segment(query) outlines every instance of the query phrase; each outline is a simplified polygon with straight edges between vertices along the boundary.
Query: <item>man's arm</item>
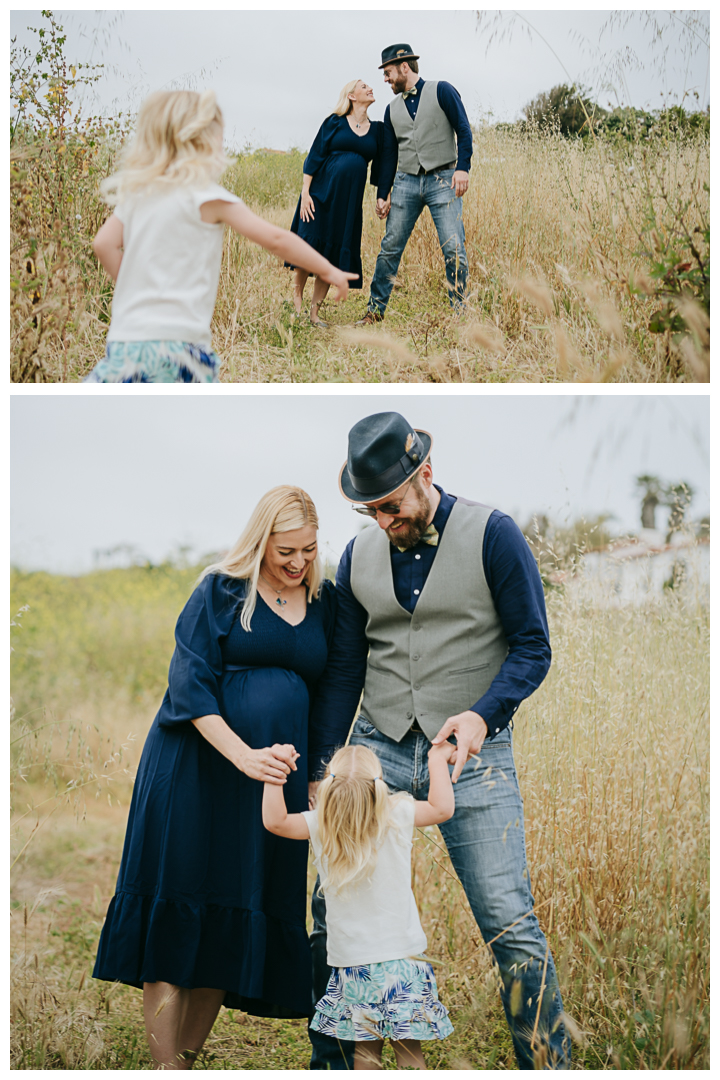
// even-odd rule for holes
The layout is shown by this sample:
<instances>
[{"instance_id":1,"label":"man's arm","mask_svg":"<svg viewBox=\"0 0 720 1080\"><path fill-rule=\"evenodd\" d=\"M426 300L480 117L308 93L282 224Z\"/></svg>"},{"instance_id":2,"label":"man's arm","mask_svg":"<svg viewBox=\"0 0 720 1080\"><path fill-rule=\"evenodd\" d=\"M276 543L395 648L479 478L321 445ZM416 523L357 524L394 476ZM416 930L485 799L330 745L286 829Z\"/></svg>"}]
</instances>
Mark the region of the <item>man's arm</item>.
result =
<instances>
[{"instance_id":1,"label":"man's arm","mask_svg":"<svg viewBox=\"0 0 720 1080\"><path fill-rule=\"evenodd\" d=\"M392 187L397 169L398 153L398 144L390 116L390 107L387 106L384 116L383 147L381 164L377 188L377 196L378 202L387 200L390 191Z\"/></svg>"},{"instance_id":2,"label":"man's arm","mask_svg":"<svg viewBox=\"0 0 720 1080\"><path fill-rule=\"evenodd\" d=\"M341 558L336 577L337 616L328 662L319 684L310 717L308 774L310 781L316 780L323 764L337 747L344 744L356 712L365 681L368 646L366 637L367 613L352 593L350 580L353 540L348 545Z\"/></svg>"},{"instance_id":3,"label":"man's arm","mask_svg":"<svg viewBox=\"0 0 720 1080\"><path fill-rule=\"evenodd\" d=\"M437 93L438 103L445 113L456 134L458 157L455 174L453 178L453 185L458 196L464 195L469 184L469 175L473 150L472 141L472 133L467 115L458 92L450 83L442 81L437 83Z\"/></svg>"},{"instance_id":4,"label":"man's arm","mask_svg":"<svg viewBox=\"0 0 720 1080\"><path fill-rule=\"evenodd\" d=\"M519 705L539 687L550 668L551 652L543 588L538 568L524 535L512 519L499 511L494 511L488 520L483 547L483 565L493 601L508 642L508 654L490 688L471 709L485 719L490 739L507 727Z\"/></svg>"}]
</instances>

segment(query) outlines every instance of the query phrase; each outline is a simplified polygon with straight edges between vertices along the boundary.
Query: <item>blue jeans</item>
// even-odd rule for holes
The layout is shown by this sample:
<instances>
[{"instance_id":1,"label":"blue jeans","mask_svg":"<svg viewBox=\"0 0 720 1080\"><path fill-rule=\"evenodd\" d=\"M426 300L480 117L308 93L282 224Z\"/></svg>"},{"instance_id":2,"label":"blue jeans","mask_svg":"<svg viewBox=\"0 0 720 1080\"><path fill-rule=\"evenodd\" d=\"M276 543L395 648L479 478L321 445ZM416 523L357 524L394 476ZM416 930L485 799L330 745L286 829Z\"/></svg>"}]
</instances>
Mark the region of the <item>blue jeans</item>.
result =
<instances>
[{"instance_id":1,"label":"blue jeans","mask_svg":"<svg viewBox=\"0 0 720 1080\"><path fill-rule=\"evenodd\" d=\"M505 731L481 748L481 767L475 771L472 761L466 765L455 788L455 816L439 826L449 854L481 932L497 963L501 984L501 997L520 1069L534 1069L537 1065L531 1042L535 1030L535 1046L546 1069L570 1068L570 1042L562 1020L563 1008L553 959L535 914L526 859L523 808L515 771L510 730ZM399 744L379 732L363 717L358 717L350 742L369 746L381 761L384 777L392 789L408 791L417 800L427 800L429 785L427 754L430 744L424 735L409 732ZM316 1001L324 993L325 957L324 904L321 897L313 896L314 931L311 935ZM333 1063L348 1056L348 1045L326 1037L321 1045L312 1031L313 1051L311 1068L349 1068L346 1064Z\"/></svg>"},{"instance_id":2,"label":"blue jeans","mask_svg":"<svg viewBox=\"0 0 720 1080\"><path fill-rule=\"evenodd\" d=\"M468 270L462 214L462 198L457 197L451 185L454 168L419 176L397 172L392 190L391 207L371 287L368 310L383 315L388 303L403 252L424 206L428 206L435 224L445 263L449 297L452 305L457 308L462 306L466 287Z\"/></svg>"}]
</instances>

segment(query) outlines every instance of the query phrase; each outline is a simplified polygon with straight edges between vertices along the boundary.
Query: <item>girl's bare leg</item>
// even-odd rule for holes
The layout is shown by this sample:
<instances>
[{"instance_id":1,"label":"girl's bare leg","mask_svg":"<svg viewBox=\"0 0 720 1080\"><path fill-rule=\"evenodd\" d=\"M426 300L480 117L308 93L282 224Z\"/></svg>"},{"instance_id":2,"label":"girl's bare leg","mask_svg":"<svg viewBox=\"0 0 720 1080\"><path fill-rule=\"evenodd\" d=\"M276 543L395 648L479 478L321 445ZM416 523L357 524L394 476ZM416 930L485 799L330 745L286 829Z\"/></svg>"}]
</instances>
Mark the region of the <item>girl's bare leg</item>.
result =
<instances>
[{"instance_id":1,"label":"girl's bare leg","mask_svg":"<svg viewBox=\"0 0 720 1080\"><path fill-rule=\"evenodd\" d=\"M381 1057L383 1045L383 1040L371 1040L367 1041L356 1041L354 1055L354 1070L382 1070Z\"/></svg>"},{"instance_id":2,"label":"girl's bare leg","mask_svg":"<svg viewBox=\"0 0 720 1080\"><path fill-rule=\"evenodd\" d=\"M329 283L325 282L318 278L316 278L311 302L310 317L311 322L317 322L319 309L326 297L330 287Z\"/></svg>"},{"instance_id":3,"label":"girl's bare leg","mask_svg":"<svg viewBox=\"0 0 720 1080\"><path fill-rule=\"evenodd\" d=\"M406 1068L425 1069L426 1065L422 1051L420 1042L416 1040L405 1039L392 1042L398 1068Z\"/></svg>"},{"instance_id":4,"label":"girl's bare leg","mask_svg":"<svg viewBox=\"0 0 720 1080\"><path fill-rule=\"evenodd\" d=\"M225 994L225 990L207 989L192 990L175 986L166 982L144 983L143 1004L146 1032L151 1053L157 1069L188 1070L192 1065L211 1029Z\"/></svg>"},{"instance_id":5,"label":"girl's bare leg","mask_svg":"<svg viewBox=\"0 0 720 1080\"><path fill-rule=\"evenodd\" d=\"M304 289L309 276L307 271L300 269L296 269L294 276L294 303L295 309L298 314L301 312Z\"/></svg>"}]
</instances>

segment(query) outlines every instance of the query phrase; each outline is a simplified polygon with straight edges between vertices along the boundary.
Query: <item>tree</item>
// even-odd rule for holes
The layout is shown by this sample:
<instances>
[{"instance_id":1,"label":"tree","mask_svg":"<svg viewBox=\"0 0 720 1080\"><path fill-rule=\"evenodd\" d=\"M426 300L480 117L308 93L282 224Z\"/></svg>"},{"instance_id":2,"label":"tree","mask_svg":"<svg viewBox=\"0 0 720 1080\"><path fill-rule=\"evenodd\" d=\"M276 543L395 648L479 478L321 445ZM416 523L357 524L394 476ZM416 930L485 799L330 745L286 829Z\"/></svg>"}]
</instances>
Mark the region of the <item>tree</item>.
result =
<instances>
[{"instance_id":1,"label":"tree","mask_svg":"<svg viewBox=\"0 0 720 1080\"><path fill-rule=\"evenodd\" d=\"M527 121L534 122L541 126L557 126L563 135L569 137L587 135L590 129L588 119L594 121L605 115L605 110L592 101L587 90L575 84L562 84L536 96L523 110Z\"/></svg>"},{"instance_id":2,"label":"tree","mask_svg":"<svg viewBox=\"0 0 720 1080\"><path fill-rule=\"evenodd\" d=\"M655 512L658 505L663 501L663 490L661 482L657 476L644 474L636 478L636 487L642 495L641 510L641 527L648 529L655 529Z\"/></svg>"}]
</instances>

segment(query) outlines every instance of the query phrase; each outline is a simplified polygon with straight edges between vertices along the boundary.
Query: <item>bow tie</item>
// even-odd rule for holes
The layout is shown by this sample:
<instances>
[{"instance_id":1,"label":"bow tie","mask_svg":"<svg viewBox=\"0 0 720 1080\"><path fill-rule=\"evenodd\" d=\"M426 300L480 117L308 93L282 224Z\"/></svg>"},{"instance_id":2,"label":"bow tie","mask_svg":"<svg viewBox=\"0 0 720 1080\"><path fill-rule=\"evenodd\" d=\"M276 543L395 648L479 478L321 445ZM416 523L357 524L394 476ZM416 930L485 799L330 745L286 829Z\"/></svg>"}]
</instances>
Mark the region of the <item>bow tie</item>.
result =
<instances>
[{"instance_id":1,"label":"bow tie","mask_svg":"<svg viewBox=\"0 0 720 1080\"><path fill-rule=\"evenodd\" d=\"M404 100L409 96L416 95L417 93L417 87L412 87L411 89L401 92Z\"/></svg>"},{"instance_id":2,"label":"bow tie","mask_svg":"<svg viewBox=\"0 0 720 1080\"><path fill-rule=\"evenodd\" d=\"M418 542L427 544L428 546L437 547L439 540L439 534L436 528L433 524L430 524L425 532ZM403 553L411 549L397 545L397 549Z\"/></svg>"}]
</instances>

